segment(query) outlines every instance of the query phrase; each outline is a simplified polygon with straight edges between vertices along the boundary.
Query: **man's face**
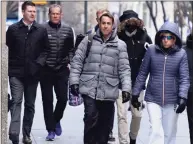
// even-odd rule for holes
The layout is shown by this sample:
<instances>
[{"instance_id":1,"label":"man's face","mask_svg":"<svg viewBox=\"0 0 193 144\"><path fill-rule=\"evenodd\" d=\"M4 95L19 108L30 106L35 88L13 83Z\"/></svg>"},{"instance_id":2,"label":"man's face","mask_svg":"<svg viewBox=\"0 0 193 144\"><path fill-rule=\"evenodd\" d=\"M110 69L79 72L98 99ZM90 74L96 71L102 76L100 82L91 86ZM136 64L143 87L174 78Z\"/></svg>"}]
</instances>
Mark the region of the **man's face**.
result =
<instances>
[{"instance_id":1,"label":"man's face","mask_svg":"<svg viewBox=\"0 0 193 144\"><path fill-rule=\"evenodd\" d=\"M24 20L25 21L29 23L31 23L35 20L36 12L36 7L34 6L26 6L26 9L22 11L23 16Z\"/></svg>"},{"instance_id":2,"label":"man's face","mask_svg":"<svg viewBox=\"0 0 193 144\"><path fill-rule=\"evenodd\" d=\"M99 24L99 27L101 31L105 38L107 36L111 33L113 28L113 24L112 19L106 16L103 16Z\"/></svg>"},{"instance_id":3,"label":"man's face","mask_svg":"<svg viewBox=\"0 0 193 144\"><path fill-rule=\"evenodd\" d=\"M51 8L51 12L49 14L50 21L55 24L56 24L60 23L62 15L62 14L59 7L53 7L55 8Z\"/></svg>"},{"instance_id":4,"label":"man's face","mask_svg":"<svg viewBox=\"0 0 193 144\"><path fill-rule=\"evenodd\" d=\"M163 33L161 36L161 38L162 44L164 48L170 48L175 44L176 40L174 36L169 33Z\"/></svg>"}]
</instances>

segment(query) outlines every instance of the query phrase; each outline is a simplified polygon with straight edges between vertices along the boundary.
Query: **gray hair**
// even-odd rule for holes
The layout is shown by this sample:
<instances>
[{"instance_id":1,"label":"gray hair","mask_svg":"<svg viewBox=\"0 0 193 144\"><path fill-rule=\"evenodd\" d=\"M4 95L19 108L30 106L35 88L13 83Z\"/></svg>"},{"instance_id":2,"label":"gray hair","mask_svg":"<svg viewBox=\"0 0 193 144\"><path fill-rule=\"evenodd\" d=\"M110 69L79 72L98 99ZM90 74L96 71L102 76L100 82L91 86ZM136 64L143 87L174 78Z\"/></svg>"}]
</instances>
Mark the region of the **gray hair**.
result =
<instances>
[{"instance_id":1,"label":"gray hair","mask_svg":"<svg viewBox=\"0 0 193 144\"><path fill-rule=\"evenodd\" d=\"M52 4L51 6L50 4L49 11L49 15L51 12L52 8L54 8L58 7L60 9L60 13L62 13L62 9L61 5L56 4Z\"/></svg>"}]
</instances>

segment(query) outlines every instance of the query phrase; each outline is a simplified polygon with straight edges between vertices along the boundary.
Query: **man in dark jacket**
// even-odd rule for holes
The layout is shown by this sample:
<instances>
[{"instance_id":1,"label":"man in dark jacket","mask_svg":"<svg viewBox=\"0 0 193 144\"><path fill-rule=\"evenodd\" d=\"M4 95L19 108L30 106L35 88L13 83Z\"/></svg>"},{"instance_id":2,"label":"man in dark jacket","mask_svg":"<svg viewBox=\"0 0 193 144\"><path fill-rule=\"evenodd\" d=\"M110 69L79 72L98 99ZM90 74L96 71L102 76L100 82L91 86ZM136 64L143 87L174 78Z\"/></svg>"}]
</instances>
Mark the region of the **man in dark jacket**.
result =
<instances>
[{"instance_id":1,"label":"man in dark jacket","mask_svg":"<svg viewBox=\"0 0 193 144\"><path fill-rule=\"evenodd\" d=\"M93 38L92 46L91 47L87 58L85 59L87 48L88 41L88 37L84 38L79 45L72 62L70 74L70 80L71 92L75 95L81 94L84 100L85 113L84 118L84 144L107 144L109 136L110 131L109 127L112 116L113 115L114 103L118 97L119 93L119 89L118 86L120 81L121 81L123 97L130 98L129 94L131 86L130 73L130 69L126 47L126 44L122 40L118 39L116 29L113 29L114 18L111 14L105 13L100 17L99 28Z\"/></svg>"},{"instance_id":2,"label":"man in dark jacket","mask_svg":"<svg viewBox=\"0 0 193 144\"><path fill-rule=\"evenodd\" d=\"M31 144L32 142L30 138L30 134L34 116L35 110L34 106L36 97L36 93L40 71L40 69L45 63L46 57L49 50L49 44L47 32L45 28L35 22L36 8L34 3L30 1L27 1L22 4L22 8L23 18L18 22L10 26L9 27L6 34L6 43L9 49L8 69L9 79L10 86L13 103L11 107L11 121L9 131L9 137L11 141L15 144L19 144L21 106L24 92L24 101L25 99L24 107L23 128L22 126L23 136L23 144Z\"/></svg>"},{"instance_id":3,"label":"man in dark jacket","mask_svg":"<svg viewBox=\"0 0 193 144\"><path fill-rule=\"evenodd\" d=\"M191 34L187 36L187 39L185 49L187 53L189 68L190 83L190 87L188 92L187 107L187 112L189 125L190 139L191 144L193 144L193 104L192 89L192 43L193 45L192 40L192 34Z\"/></svg>"},{"instance_id":4,"label":"man in dark jacket","mask_svg":"<svg viewBox=\"0 0 193 144\"><path fill-rule=\"evenodd\" d=\"M54 140L55 136L55 135L60 136L62 132L62 129L60 124L60 120L62 119L65 108L67 103L68 95L68 86L69 68L68 66L73 56L74 46L74 40L73 31L71 27L65 24L62 24L61 21L62 13L62 9L60 5L54 4L50 6L49 11L49 20L45 25L46 28L48 33L48 36L50 44L50 50L47 57L46 61L46 65L43 68L40 84L42 93L43 107L44 112L44 116L47 132L48 130L48 135L45 140ZM55 91L57 100L56 106L53 112L53 86Z\"/></svg>"},{"instance_id":5,"label":"man in dark jacket","mask_svg":"<svg viewBox=\"0 0 193 144\"><path fill-rule=\"evenodd\" d=\"M142 61L149 44L152 44L151 38L148 35L144 27L144 24L142 20L138 18L138 14L132 10L127 10L122 13L124 14L119 17L120 23L118 27L118 35L120 39L124 41L127 45L127 50L130 64L131 68L131 75L132 85L133 87L137 76L139 72L139 69L141 65ZM132 116L130 127L130 134L128 131L127 114L126 110L128 105L125 103L124 105L122 102L121 95L117 101L118 117L118 122L119 142L121 144L128 144L129 142L128 136L129 138L130 136L130 144L136 144L136 140L140 126L141 119L142 115L142 109L141 106L139 110L138 110L131 105L130 105ZM143 103L144 95L144 88L141 92L140 97L140 102Z\"/></svg>"},{"instance_id":6,"label":"man in dark jacket","mask_svg":"<svg viewBox=\"0 0 193 144\"><path fill-rule=\"evenodd\" d=\"M177 131L177 126L178 114L183 112L186 108L186 104L187 96L190 84L189 81L189 73L187 57L186 51L182 47L181 37L179 33L179 28L177 24L170 22L166 22L161 26L160 30L156 33L155 40L155 45L151 45L148 49L143 60L141 67L134 86L132 90L132 104L135 108L139 108L140 104L138 100L139 95L145 84L147 77L149 73L149 78L145 96L145 99L147 103L147 107L151 129L149 143L154 144L175 144L175 139Z\"/></svg>"}]
</instances>

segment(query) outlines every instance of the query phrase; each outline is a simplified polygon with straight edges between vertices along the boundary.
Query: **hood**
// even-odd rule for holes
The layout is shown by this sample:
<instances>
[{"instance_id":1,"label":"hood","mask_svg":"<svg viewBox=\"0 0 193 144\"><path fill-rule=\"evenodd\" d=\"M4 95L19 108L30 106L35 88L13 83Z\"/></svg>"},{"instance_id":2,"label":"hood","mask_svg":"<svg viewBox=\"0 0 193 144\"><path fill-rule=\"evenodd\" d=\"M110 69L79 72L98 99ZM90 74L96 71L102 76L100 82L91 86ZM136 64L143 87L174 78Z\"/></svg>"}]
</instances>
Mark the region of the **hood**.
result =
<instances>
[{"instance_id":1,"label":"hood","mask_svg":"<svg viewBox=\"0 0 193 144\"><path fill-rule=\"evenodd\" d=\"M176 23L170 22L165 22L161 27L157 33L156 32L155 39L155 44L159 46L160 46L160 43L161 41L159 36L161 32L167 31L171 33L176 36L176 45L179 46L180 49L182 46L182 42L180 34L178 25Z\"/></svg>"},{"instance_id":2,"label":"hood","mask_svg":"<svg viewBox=\"0 0 193 144\"><path fill-rule=\"evenodd\" d=\"M193 46L192 39L192 34L191 34L187 36L187 39L186 44L188 48L192 49L192 44Z\"/></svg>"},{"instance_id":3,"label":"hood","mask_svg":"<svg viewBox=\"0 0 193 144\"><path fill-rule=\"evenodd\" d=\"M125 30L126 25L130 25L137 26L137 29L139 29L143 30L144 28L144 24L143 20L139 19L127 19L127 20L120 22L118 26L118 32L126 31Z\"/></svg>"}]
</instances>

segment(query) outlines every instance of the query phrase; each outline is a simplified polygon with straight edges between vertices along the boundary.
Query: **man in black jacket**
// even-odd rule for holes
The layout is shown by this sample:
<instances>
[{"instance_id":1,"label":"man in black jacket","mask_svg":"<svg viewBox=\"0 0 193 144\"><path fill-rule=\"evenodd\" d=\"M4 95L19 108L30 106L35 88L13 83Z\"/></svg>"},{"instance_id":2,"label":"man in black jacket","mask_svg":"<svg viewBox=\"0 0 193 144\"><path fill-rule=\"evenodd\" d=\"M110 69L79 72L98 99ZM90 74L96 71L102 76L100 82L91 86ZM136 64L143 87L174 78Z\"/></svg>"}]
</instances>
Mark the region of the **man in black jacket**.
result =
<instances>
[{"instance_id":1,"label":"man in black jacket","mask_svg":"<svg viewBox=\"0 0 193 144\"><path fill-rule=\"evenodd\" d=\"M190 84L189 93L188 91L187 107L187 113L189 125L190 140L191 144L193 144L193 104L192 89L192 43L193 45L192 40L192 34L191 34L187 36L187 39L185 49L187 53L189 68Z\"/></svg>"},{"instance_id":2,"label":"man in black jacket","mask_svg":"<svg viewBox=\"0 0 193 144\"><path fill-rule=\"evenodd\" d=\"M11 107L11 121L9 131L9 137L13 144L19 144L20 123L21 111L21 105L23 97L24 92L24 101L25 99L24 107L23 128L22 126L23 136L23 144L30 144L33 142L30 138L30 134L34 116L35 110L34 106L36 97L36 93L39 77L41 67L45 64L46 57L49 50L49 44L47 32L45 28L35 22L36 8L34 3L30 1L27 1L22 4L22 8L23 18L18 22L10 26L9 27L6 34L6 43L9 49L8 68L9 80L11 92L13 103Z\"/></svg>"},{"instance_id":3,"label":"man in black jacket","mask_svg":"<svg viewBox=\"0 0 193 144\"><path fill-rule=\"evenodd\" d=\"M67 103L68 93L68 85L69 69L68 64L70 64L70 62L73 56L74 50L74 37L72 28L70 26L61 23L62 11L62 9L60 5L54 4L50 6L49 11L49 20L45 25L46 28L48 33L48 36L50 44L50 51L47 58L46 63L46 64L43 69L41 77L40 85L41 85L43 105L44 115L45 122L47 131L48 131L48 135L45 140L52 141L53 141L55 137L55 135L60 136L62 132L62 129L60 124L60 120L62 119L65 108ZM57 100L56 106L54 112L53 109L53 86L55 91Z\"/></svg>"},{"instance_id":4,"label":"man in black jacket","mask_svg":"<svg viewBox=\"0 0 193 144\"><path fill-rule=\"evenodd\" d=\"M144 27L144 24L142 20L138 18L138 14L132 10L125 10L122 15L119 17L120 23L118 27L118 35L120 39L124 41L127 45L127 50L130 64L131 68L131 73L132 87L133 87L141 65L144 56L149 44L152 44L151 38L148 35ZM139 110L138 110L131 105L132 121L131 119L130 129L130 133L128 133L127 114L126 116L125 108L126 104L122 104L122 99L121 95L117 101L118 117L118 122L119 140L120 144L124 144L128 143L128 135L130 138L130 144L136 144L136 138L139 130L141 118L142 117L141 106ZM140 95L140 101L142 104L144 96L144 91L142 91Z\"/></svg>"}]
</instances>

